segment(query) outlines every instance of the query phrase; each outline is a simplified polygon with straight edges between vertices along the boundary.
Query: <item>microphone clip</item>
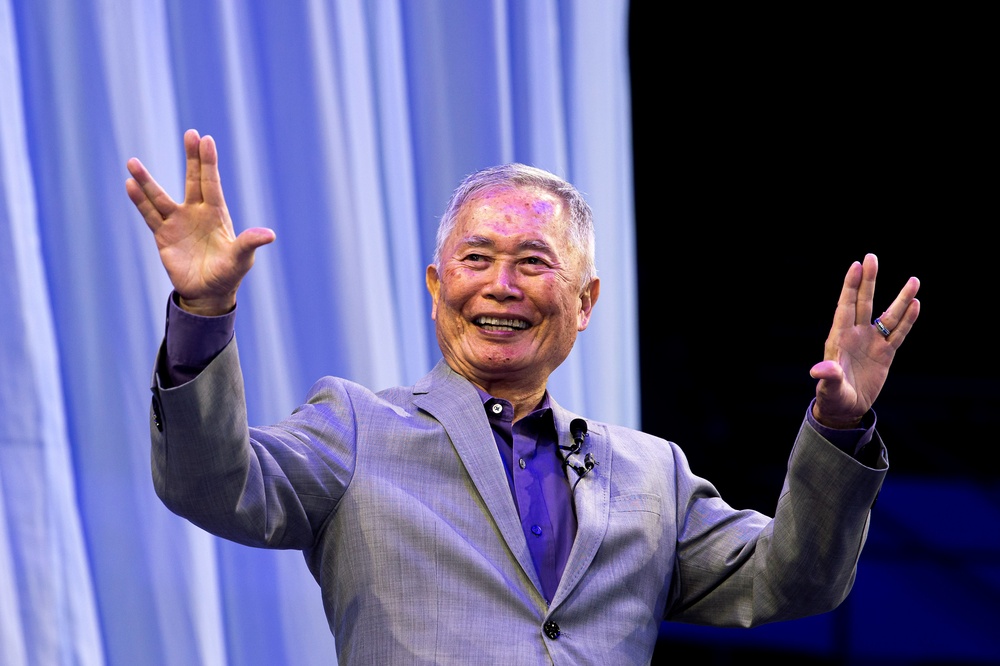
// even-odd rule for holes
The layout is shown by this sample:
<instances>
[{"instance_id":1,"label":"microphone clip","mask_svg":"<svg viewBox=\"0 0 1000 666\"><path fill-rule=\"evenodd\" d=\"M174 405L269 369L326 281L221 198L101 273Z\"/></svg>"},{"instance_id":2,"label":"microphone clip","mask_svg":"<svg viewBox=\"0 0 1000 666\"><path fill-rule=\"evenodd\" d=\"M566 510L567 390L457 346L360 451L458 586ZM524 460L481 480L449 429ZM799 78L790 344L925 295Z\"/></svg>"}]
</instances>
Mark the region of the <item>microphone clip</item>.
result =
<instances>
[{"instance_id":1,"label":"microphone clip","mask_svg":"<svg viewBox=\"0 0 1000 666\"><path fill-rule=\"evenodd\" d=\"M570 460L569 456L579 454L585 441L588 436L588 429L586 421L582 419L574 419L570 425L570 429L574 442L573 446L567 447L563 446L559 446L560 451L565 451L568 453L563 454L563 465L573 469L577 474L581 478L599 464L595 459L593 453L588 452L584 457L583 465L573 464Z\"/></svg>"}]
</instances>

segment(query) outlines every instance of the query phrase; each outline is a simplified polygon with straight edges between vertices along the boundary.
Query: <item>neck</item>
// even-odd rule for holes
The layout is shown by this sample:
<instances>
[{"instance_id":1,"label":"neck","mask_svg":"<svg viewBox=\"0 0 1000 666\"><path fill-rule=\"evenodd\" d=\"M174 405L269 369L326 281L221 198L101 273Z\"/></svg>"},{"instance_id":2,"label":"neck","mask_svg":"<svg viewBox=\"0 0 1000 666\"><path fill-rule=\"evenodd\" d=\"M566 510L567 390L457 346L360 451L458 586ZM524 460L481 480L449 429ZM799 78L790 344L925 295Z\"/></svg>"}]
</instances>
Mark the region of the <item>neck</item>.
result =
<instances>
[{"instance_id":1,"label":"neck","mask_svg":"<svg viewBox=\"0 0 1000 666\"><path fill-rule=\"evenodd\" d=\"M505 382L483 382L477 379L469 378L475 385L492 396L510 402L514 409L514 421L521 419L539 406L545 394L545 386L522 387Z\"/></svg>"}]
</instances>

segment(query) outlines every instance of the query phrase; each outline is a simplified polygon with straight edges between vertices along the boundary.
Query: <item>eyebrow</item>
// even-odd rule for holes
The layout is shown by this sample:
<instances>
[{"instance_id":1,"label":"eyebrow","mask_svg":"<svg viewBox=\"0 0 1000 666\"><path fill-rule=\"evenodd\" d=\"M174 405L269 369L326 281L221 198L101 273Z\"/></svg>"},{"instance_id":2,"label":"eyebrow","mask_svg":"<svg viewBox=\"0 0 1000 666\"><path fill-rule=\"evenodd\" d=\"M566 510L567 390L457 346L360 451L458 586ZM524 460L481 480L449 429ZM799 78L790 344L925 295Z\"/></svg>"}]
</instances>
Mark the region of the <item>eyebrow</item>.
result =
<instances>
[{"instance_id":1,"label":"eyebrow","mask_svg":"<svg viewBox=\"0 0 1000 666\"><path fill-rule=\"evenodd\" d=\"M517 247L518 251L535 251L554 254L552 247L547 243L541 240L535 239L530 239L520 242ZM475 248L495 248L496 244L492 239L484 236L474 235L462 239L461 245L466 247Z\"/></svg>"}]
</instances>

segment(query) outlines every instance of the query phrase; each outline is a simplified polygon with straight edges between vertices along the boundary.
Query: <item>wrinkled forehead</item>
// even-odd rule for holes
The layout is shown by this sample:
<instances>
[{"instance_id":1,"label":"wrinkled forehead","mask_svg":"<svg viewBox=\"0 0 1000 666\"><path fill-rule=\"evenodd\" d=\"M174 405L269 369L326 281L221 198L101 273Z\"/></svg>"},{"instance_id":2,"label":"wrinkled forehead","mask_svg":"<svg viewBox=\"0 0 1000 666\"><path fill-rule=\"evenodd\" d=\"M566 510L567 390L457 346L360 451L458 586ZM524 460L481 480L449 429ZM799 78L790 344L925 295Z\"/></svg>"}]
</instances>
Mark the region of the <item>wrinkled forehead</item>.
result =
<instances>
[{"instance_id":1,"label":"wrinkled forehead","mask_svg":"<svg viewBox=\"0 0 1000 666\"><path fill-rule=\"evenodd\" d=\"M584 249L574 234L569 208L560 196L538 186L496 186L477 193L463 204L458 212L455 226L451 230L445 244L453 248L459 245L487 248L513 243L522 250L533 249L552 253L563 260L583 266L585 262Z\"/></svg>"},{"instance_id":2,"label":"wrinkled forehead","mask_svg":"<svg viewBox=\"0 0 1000 666\"><path fill-rule=\"evenodd\" d=\"M476 221L480 222L495 218L497 222L519 220L532 221L552 227L551 231L555 232L559 227L564 227L566 222L565 205L560 197L542 188L535 186L518 186L507 185L488 188L477 193L462 205L459 217L467 223Z\"/></svg>"}]
</instances>

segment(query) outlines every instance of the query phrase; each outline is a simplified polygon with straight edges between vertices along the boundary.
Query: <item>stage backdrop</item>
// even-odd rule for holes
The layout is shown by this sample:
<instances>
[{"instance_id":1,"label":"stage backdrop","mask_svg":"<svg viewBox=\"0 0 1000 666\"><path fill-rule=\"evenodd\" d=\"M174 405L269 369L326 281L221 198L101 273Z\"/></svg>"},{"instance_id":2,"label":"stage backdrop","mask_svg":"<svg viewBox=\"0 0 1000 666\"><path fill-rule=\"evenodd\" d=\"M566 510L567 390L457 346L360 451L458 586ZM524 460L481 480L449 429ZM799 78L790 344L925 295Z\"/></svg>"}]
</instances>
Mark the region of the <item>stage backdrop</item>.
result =
<instances>
[{"instance_id":1,"label":"stage backdrop","mask_svg":"<svg viewBox=\"0 0 1000 666\"><path fill-rule=\"evenodd\" d=\"M248 2L216 0L0 0L0 313L0 662L6 666L63 664L180 665L336 663L317 588L298 552L266 552L215 539L167 511L153 494L149 460L149 382L170 289L148 229L125 194L126 159L138 155L174 198L182 197L184 129L195 128L218 141L222 179L236 227L274 227L278 241L262 249L241 291L237 333L247 379L251 422L270 422L290 413L319 375L338 374L376 389L416 380L438 360L423 280L439 216L451 191L467 173L495 163L521 161L551 170L573 181L588 196L596 216L602 295L591 325L549 387L565 406L604 420L639 426L632 174L626 0L563 1L371 0Z\"/></svg>"}]
</instances>

